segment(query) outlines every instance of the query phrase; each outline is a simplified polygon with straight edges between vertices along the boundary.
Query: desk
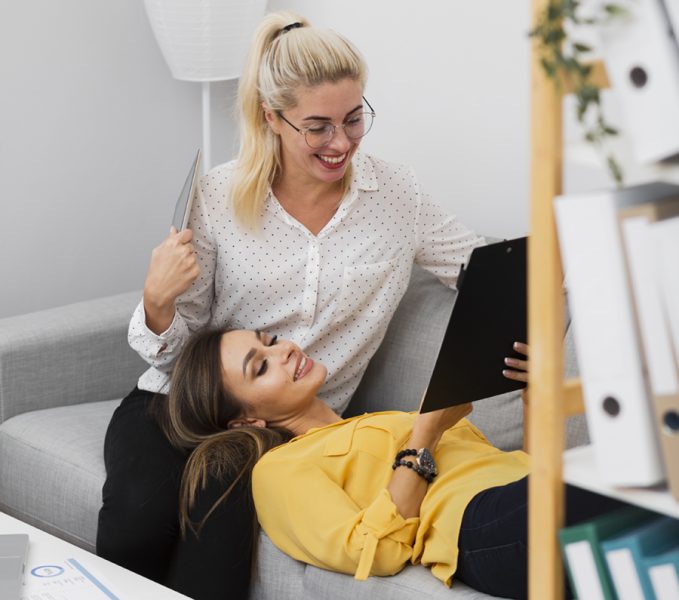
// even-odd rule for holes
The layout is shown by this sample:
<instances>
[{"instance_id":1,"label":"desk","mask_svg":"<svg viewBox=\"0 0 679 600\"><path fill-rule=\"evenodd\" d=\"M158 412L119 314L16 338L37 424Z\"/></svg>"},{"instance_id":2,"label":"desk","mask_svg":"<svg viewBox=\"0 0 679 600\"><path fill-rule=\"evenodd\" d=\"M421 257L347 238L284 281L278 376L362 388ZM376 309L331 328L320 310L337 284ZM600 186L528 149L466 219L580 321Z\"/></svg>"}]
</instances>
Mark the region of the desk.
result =
<instances>
[{"instance_id":1,"label":"desk","mask_svg":"<svg viewBox=\"0 0 679 600\"><path fill-rule=\"evenodd\" d=\"M27 574L35 566L57 562L62 562L67 559L76 559L84 568L89 570L121 600L191 600L185 596L169 589L69 543L54 536L0 512L0 533L25 533L29 535L29 548L26 566Z\"/></svg>"}]
</instances>

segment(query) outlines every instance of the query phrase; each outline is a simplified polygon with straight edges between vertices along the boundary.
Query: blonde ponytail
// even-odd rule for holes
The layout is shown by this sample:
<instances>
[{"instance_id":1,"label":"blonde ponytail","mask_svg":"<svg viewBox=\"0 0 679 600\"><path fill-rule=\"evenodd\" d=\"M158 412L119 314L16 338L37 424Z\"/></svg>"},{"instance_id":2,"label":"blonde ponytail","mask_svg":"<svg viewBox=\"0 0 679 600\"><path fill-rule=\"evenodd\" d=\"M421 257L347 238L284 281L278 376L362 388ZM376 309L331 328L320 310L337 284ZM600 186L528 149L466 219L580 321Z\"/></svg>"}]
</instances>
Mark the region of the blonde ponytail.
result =
<instances>
[{"instance_id":1,"label":"blonde ponytail","mask_svg":"<svg viewBox=\"0 0 679 600\"><path fill-rule=\"evenodd\" d=\"M277 12L266 15L256 31L239 85L240 148L231 188L231 196L236 217L244 226L257 228L268 190L281 170L280 140L266 124L262 102L275 111L283 111L296 106L296 94L299 89L350 78L364 86L367 75L367 68L363 59L351 43L335 32L315 29L302 17L290 12ZM351 173L348 169L343 182L344 191L348 188ZM283 29L294 23L302 24L288 31Z\"/></svg>"}]
</instances>

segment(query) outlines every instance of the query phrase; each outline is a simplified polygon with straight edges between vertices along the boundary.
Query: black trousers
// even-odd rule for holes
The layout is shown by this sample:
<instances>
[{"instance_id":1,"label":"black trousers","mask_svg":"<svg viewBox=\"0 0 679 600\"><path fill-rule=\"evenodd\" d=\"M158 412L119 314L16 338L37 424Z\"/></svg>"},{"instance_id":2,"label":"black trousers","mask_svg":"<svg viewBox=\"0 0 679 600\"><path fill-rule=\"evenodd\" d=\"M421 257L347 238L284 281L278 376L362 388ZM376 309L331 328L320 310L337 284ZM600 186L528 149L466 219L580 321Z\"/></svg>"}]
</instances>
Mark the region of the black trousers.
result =
<instances>
[{"instance_id":1,"label":"black trousers","mask_svg":"<svg viewBox=\"0 0 679 600\"><path fill-rule=\"evenodd\" d=\"M97 538L97 554L122 566L197 600L243 600L247 598L251 567L253 509L249 500L249 485L236 487L225 502L209 517L198 538L189 532L184 540L179 533L179 486L187 456L170 445L148 410L154 394L135 388L115 411L106 433L104 453L107 476L103 489L103 504L99 514ZM228 486L229 482L210 480L206 488L199 496L191 516L193 520L199 520Z\"/></svg>"},{"instance_id":2,"label":"black trousers","mask_svg":"<svg viewBox=\"0 0 679 600\"><path fill-rule=\"evenodd\" d=\"M527 598L528 547L528 494L527 477L512 483L484 490L474 497L465 510L462 521L458 544L459 551L457 571L454 577L479 591L496 596L522 599ZM625 505L616 500L598 495L579 488L565 485L566 526L587 520ZM570 590L566 590L567 596L571 597Z\"/></svg>"}]
</instances>

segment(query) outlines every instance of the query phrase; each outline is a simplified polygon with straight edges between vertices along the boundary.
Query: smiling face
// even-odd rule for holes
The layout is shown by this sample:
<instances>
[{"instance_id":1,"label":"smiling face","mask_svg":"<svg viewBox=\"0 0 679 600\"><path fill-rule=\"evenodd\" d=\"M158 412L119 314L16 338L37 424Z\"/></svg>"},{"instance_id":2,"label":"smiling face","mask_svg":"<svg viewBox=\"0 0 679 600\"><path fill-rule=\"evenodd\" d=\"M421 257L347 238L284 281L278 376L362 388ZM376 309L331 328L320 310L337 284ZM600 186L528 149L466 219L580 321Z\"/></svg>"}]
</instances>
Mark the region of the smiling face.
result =
<instances>
[{"instance_id":1,"label":"smiling face","mask_svg":"<svg viewBox=\"0 0 679 600\"><path fill-rule=\"evenodd\" d=\"M220 347L221 364L225 384L233 395L238 398L244 407L245 416L263 420L273 424L300 413L314 401L317 391L325 379L328 369L306 356L296 344L287 340L277 340L275 336L254 331L236 330L223 334Z\"/></svg>"},{"instance_id":2,"label":"smiling face","mask_svg":"<svg viewBox=\"0 0 679 600\"><path fill-rule=\"evenodd\" d=\"M266 119L274 133L280 136L284 176L309 183L323 182L333 184L342 179L360 142L349 140L341 126L354 114L364 110L362 96L363 90L360 82L347 78L334 83L324 83L311 88L303 88L297 92L297 105L293 108L283 111L283 116L295 127L302 129L317 127L330 123L337 127L335 135L324 147L316 149L309 146L302 135L270 109L265 108Z\"/></svg>"}]
</instances>

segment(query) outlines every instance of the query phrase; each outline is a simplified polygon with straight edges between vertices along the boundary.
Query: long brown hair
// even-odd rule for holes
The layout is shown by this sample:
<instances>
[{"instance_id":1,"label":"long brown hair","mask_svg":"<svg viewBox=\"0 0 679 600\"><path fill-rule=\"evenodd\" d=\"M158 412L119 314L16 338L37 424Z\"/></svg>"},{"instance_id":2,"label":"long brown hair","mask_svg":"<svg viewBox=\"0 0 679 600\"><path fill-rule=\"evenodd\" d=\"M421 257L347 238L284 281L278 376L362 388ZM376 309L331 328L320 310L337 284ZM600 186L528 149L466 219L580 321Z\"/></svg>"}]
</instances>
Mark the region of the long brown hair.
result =
<instances>
[{"instance_id":1,"label":"long brown hair","mask_svg":"<svg viewBox=\"0 0 679 600\"><path fill-rule=\"evenodd\" d=\"M229 330L221 329L205 329L193 335L184 348L173 369L169 395L154 402L152 412L170 442L173 446L190 454L183 472L180 490L179 515L181 532L184 537L190 529L196 536L211 514L228 496L239 482L243 484L252 507L250 482L253 468L261 456L270 449L290 439L293 435L285 429L246 426L228 429L229 421L242 416L242 405L229 390L223 379L220 347L222 336ZM223 493L202 518L196 523L189 516L200 491L204 490L210 476L228 484ZM253 553L256 549L257 518L253 517Z\"/></svg>"}]
</instances>

